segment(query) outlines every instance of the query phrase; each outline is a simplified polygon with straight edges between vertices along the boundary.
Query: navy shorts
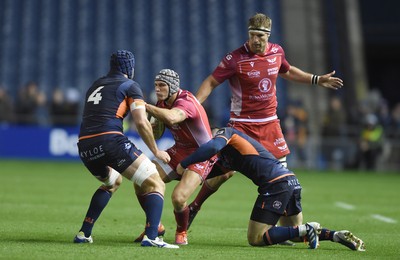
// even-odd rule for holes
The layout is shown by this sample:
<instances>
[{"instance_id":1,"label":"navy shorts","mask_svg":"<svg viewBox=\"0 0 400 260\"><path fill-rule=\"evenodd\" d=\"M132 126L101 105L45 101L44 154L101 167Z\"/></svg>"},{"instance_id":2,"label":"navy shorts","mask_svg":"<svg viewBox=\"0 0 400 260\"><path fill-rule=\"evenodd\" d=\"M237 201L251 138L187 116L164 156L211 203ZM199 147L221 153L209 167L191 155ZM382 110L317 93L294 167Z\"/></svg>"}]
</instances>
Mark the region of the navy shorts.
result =
<instances>
[{"instance_id":1,"label":"navy shorts","mask_svg":"<svg viewBox=\"0 0 400 260\"><path fill-rule=\"evenodd\" d=\"M126 136L117 134L108 134L99 136L78 141L79 155L82 161L93 176L104 178L108 177L109 171L108 166L121 173L127 169L143 152L135 146Z\"/></svg>"},{"instance_id":2,"label":"navy shorts","mask_svg":"<svg viewBox=\"0 0 400 260\"><path fill-rule=\"evenodd\" d=\"M289 176L272 183L268 183L264 186L259 188L259 194L253 208L250 219L259 222L275 226L281 216L289 216L296 215L302 211L301 202L301 186L298 180L295 176Z\"/></svg>"}]
</instances>

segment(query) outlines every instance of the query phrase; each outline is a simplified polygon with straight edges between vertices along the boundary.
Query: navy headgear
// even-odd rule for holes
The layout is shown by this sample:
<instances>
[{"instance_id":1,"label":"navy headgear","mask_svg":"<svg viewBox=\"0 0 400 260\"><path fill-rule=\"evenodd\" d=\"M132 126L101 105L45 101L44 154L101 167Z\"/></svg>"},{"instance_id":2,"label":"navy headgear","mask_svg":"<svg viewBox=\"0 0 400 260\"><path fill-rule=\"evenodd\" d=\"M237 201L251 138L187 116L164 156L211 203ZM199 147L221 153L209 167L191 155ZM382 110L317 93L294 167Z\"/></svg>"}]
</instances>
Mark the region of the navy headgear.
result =
<instances>
[{"instance_id":1,"label":"navy headgear","mask_svg":"<svg viewBox=\"0 0 400 260\"><path fill-rule=\"evenodd\" d=\"M134 73L135 59L133 53L129 51L125 50L118 50L118 51L114 53L111 55L110 64L111 69L115 69L127 75L129 79L133 79Z\"/></svg>"}]
</instances>

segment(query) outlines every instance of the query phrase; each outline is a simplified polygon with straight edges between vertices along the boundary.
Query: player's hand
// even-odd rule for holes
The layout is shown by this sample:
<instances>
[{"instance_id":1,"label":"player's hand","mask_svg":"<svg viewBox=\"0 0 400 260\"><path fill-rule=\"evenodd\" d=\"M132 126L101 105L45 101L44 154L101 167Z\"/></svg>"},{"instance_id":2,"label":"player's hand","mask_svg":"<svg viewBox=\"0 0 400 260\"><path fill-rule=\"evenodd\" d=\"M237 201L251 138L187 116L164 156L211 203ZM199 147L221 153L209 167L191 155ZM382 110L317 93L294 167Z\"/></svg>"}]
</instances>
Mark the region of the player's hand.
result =
<instances>
[{"instance_id":1,"label":"player's hand","mask_svg":"<svg viewBox=\"0 0 400 260\"><path fill-rule=\"evenodd\" d=\"M333 76L335 73L335 71L333 71L329 73L324 75L319 76L318 85L328 88L334 89L336 90L342 87L343 85L343 80L339 78Z\"/></svg>"},{"instance_id":2,"label":"player's hand","mask_svg":"<svg viewBox=\"0 0 400 260\"><path fill-rule=\"evenodd\" d=\"M180 163L177 165L177 166L176 170L179 175L182 175L185 169L182 167Z\"/></svg>"},{"instance_id":3,"label":"player's hand","mask_svg":"<svg viewBox=\"0 0 400 260\"><path fill-rule=\"evenodd\" d=\"M159 150L155 155L157 158L165 163L169 163L171 159L169 154L167 152L163 151L161 151Z\"/></svg>"}]
</instances>

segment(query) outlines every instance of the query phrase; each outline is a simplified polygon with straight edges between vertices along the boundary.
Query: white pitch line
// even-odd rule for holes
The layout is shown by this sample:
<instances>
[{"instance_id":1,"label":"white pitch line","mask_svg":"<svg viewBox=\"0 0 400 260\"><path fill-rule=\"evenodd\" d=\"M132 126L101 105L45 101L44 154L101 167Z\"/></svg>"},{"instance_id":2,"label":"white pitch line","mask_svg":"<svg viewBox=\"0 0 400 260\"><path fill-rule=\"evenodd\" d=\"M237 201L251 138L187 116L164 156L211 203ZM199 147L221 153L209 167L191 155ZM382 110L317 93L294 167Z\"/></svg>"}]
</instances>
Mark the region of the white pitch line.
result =
<instances>
[{"instance_id":1,"label":"white pitch line","mask_svg":"<svg viewBox=\"0 0 400 260\"><path fill-rule=\"evenodd\" d=\"M372 214L371 217L374 218L383 222L390 223L396 223L398 222L394 219L387 217L377 214Z\"/></svg>"},{"instance_id":2,"label":"white pitch line","mask_svg":"<svg viewBox=\"0 0 400 260\"><path fill-rule=\"evenodd\" d=\"M342 202L337 202L334 204L338 207L349 210L354 210L355 208L355 206L353 205Z\"/></svg>"}]
</instances>

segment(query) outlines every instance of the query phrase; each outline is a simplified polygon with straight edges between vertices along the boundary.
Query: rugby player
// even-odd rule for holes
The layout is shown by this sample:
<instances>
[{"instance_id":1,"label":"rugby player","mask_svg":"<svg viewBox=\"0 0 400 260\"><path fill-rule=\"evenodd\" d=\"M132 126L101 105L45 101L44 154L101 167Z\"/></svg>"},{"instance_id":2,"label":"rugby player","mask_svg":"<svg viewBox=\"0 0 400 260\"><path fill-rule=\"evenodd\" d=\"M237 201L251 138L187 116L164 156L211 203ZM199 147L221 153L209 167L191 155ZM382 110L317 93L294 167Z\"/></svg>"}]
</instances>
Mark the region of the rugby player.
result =
<instances>
[{"instance_id":1,"label":"rugby player","mask_svg":"<svg viewBox=\"0 0 400 260\"><path fill-rule=\"evenodd\" d=\"M216 69L202 83L196 95L201 103L205 101L212 91L225 81L228 80L231 91L231 106L229 126L244 132L259 142L287 167L286 157L290 151L283 134L277 114L277 108L276 83L278 76L297 83L311 84L335 90L343 87L343 82L340 78L334 77L335 71L320 76L306 72L292 65L287 61L283 48L279 45L268 41L272 31L272 20L264 14L257 13L248 20L248 40L239 48L227 54L220 62ZM206 199L219 189L221 185L232 176L233 172L226 174L206 181L193 202L189 204L190 212L189 226Z\"/></svg>"},{"instance_id":2,"label":"rugby player","mask_svg":"<svg viewBox=\"0 0 400 260\"><path fill-rule=\"evenodd\" d=\"M202 145L193 153L184 159L177 167L177 172L182 173L189 165L209 159L216 155L218 156L210 175L217 175L228 170L237 171L249 178L258 188L258 195L253 207L249 223L247 236L249 244L253 246L267 246L281 243L288 240L299 242L305 238L308 242L310 249L316 249L322 239L340 243L355 251L365 251L365 243L347 230L335 231L323 228L316 222L309 222L303 225L303 219L301 203L301 192L302 188L294 173L287 168L258 142L247 135L231 127L219 129L212 140ZM285 226L276 226L279 219Z\"/></svg>"},{"instance_id":3,"label":"rugby player","mask_svg":"<svg viewBox=\"0 0 400 260\"><path fill-rule=\"evenodd\" d=\"M158 173L156 167L143 152L123 134L123 120L130 112L139 134L156 158L163 163L168 163L170 159L169 153L159 150L154 139L150 122L147 120L146 109L142 91L138 83L133 81L135 62L132 52L125 50L119 50L112 54L110 61L110 70L108 74L95 81L87 91L79 136L78 148L80 157L86 167L102 184L96 191L93 196L81 227L74 239L74 243L92 243L92 230L95 223L113 195L122 183L122 176L133 182L134 188L146 215L146 225L145 234L141 242L142 246L169 248L179 248L178 246L168 244L158 237L158 227L161 218L164 202L165 185Z\"/></svg>"},{"instance_id":4,"label":"rugby player","mask_svg":"<svg viewBox=\"0 0 400 260\"><path fill-rule=\"evenodd\" d=\"M175 237L175 244L184 245L188 244L187 233L189 214L189 209L186 202L196 189L206 178L210 169L208 159L188 166L185 172L177 174L176 167L181 160L192 153L202 144L210 140L212 136L210 127L207 115L203 107L191 92L180 88L180 79L178 73L170 69L163 69L155 76L155 91L158 101L156 105L146 104L146 108L148 112L163 123L170 131L175 141L174 145L165 151L171 156L171 161L167 164L158 158L153 159L161 178L166 182L173 180L179 180L172 193L172 201L174 208L174 212L177 225ZM163 234L165 229L161 223L159 229L159 234ZM141 237L140 235L135 241L140 241Z\"/></svg>"}]
</instances>

